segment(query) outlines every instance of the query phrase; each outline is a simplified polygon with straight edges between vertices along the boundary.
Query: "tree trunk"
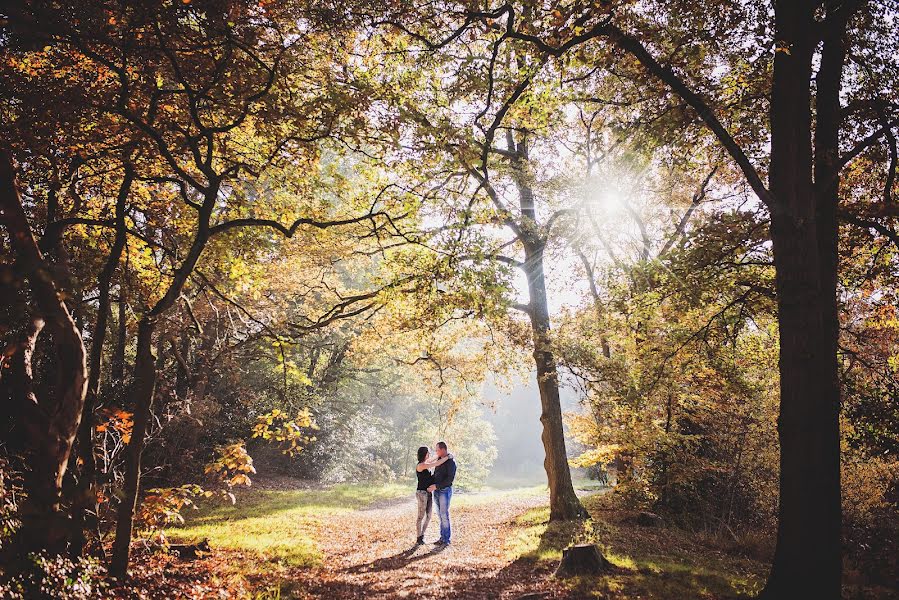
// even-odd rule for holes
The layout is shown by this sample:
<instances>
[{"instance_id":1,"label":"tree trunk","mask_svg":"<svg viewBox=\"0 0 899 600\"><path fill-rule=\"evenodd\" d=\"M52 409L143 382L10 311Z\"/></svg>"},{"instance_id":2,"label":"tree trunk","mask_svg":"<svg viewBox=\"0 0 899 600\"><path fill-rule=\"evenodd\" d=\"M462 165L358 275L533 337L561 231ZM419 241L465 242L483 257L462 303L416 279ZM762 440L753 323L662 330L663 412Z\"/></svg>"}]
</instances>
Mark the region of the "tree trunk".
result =
<instances>
[{"instance_id":1,"label":"tree trunk","mask_svg":"<svg viewBox=\"0 0 899 600\"><path fill-rule=\"evenodd\" d=\"M609 570L610 564L600 552L596 544L588 545L574 545L563 550L563 555L559 565L554 573L555 577L564 578L582 576L597 576L601 575Z\"/></svg>"},{"instance_id":2,"label":"tree trunk","mask_svg":"<svg viewBox=\"0 0 899 600\"><path fill-rule=\"evenodd\" d=\"M838 418L839 388L834 385L835 355L830 353L829 329L824 322L825 307L818 290L813 284L820 264L815 247L814 224L782 216L772 220L772 237L777 264L777 287L779 312L781 397L778 431L781 449L779 514L777 546L766 593L769 598L840 598L840 549L839 429Z\"/></svg>"},{"instance_id":3,"label":"tree trunk","mask_svg":"<svg viewBox=\"0 0 899 600\"><path fill-rule=\"evenodd\" d=\"M556 361L550 346L549 334L550 324L543 268L543 244L526 250L526 271L530 298L529 311L534 347L533 354L537 372L537 378L542 410L540 419L543 426L542 439L545 451L544 465L547 475L550 492L550 521L584 518L588 516L576 495L572 483L565 442Z\"/></svg>"},{"instance_id":4,"label":"tree trunk","mask_svg":"<svg viewBox=\"0 0 899 600\"><path fill-rule=\"evenodd\" d=\"M119 292L119 296L117 304L116 343L114 348L110 371L111 380L114 385L121 385L125 379L124 375L125 369L125 348L127 341L127 318L124 285L124 274L120 274Z\"/></svg>"},{"instance_id":5,"label":"tree trunk","mask_svg":"<svg viewBox=\"0 0 899 600\"><path fill-rule=\"evenodd\" d=\"M175 394L178 399L184 400L187 396L190 389L191 381L191 373L188 367L190 356L190 337L186 329L181 333L180 344L180 349L175 340L171 340L172 350L176 358L176 373Z\"/></svg>"},{"instance_id":6,"label":"tree trunk","mask_svg":"<svg viewBox=\"0 0 899 600\"><path fill-rule=\"evenodd\" d=\"M94 452L94 424L93 415L100 392L103 346L106 337L108 320L111 308L110 291L112 278L118 266L127 238L125 215L126 202L134 176L133 166L125 164L125 174L119 190L116 205L116 233L109 255L98 280L98 311L91 344L87 390L82 420L78 434L79 455L82 461L81 474L72 503L72 544L70 552L73 556L80 556L86 542L85 530L92 514L95 520L98 511L96 476L96 458Z\"/></svg>"},{"instance_id":7,"label":"tree trunk","mask_svg":"<svg viewBox=\"0 0 899 600\"><path fill-rule=\"evenodd\" d=\"M528 159L527 137L523 134L520 142L516 146L510 130L507 135L509 150L516 153L518 158L513 165L513 176L519 195L521 214L518 237L525 251L524 271L527 277L529 296L529 316L531 324L534 348L534 357L542 411L540 418L543 428L541 436L545 451L544 467L546 471L550 493L550 521L585 518L589 516L577 497L573 487L567 456L556 363L549 339L550 321L544 272L544 255L545 241L538 232L533 192L525 169Z\"/></svg>"},{"instance_id":8,"label":"tree trunk","mask_svg":"<svg viewBox=\"0 0 899 600\"><path fill-rule=\"evenodd\" d=\"M21 415L26 442L27 471L24 475L25 497L20 506L21 525L11 546L20 558L33 551L44 550L52 554L64 553L68 541L69 529L67 519L60 506L62 483L82 413L87 379L85 350L82 339L31 231L15 181L12 158L4 152L0 156L0 219L7 230L18 267L27 279L31 289L34 305L34 314L10 363L12 396ZM39 399L34 390L31 361L36 342L43 329L52 336L52 350L55 358L54 381L46 397Z\"/></svg>"},{"instance_id":9,"label":"tree trunk","mask_svg":"<svg viewBox=\"0 0 899 600\"><path fill-rule=\"evenodd\" d=\"M195 268L211 235L210 223L219 188L217 182L204 191L204 200L198 215L197 229L189 251L174 274L173 279L162 298L144 316L138 324L137 347L132 388L134 404L133 429L126 456L123 497L118 509L116 533L109 573L113 578L125 580L129 563L131 535L133 528L133 518L138 504L141 462L144 440L151 414L154 397L157 370L156 359L152 350L152 341L159 318L174 305L180 296L188 278Z\"/></svg>"},{"instance_id":10,"label":"tree trunk","mask_svg":"<svg viewBox=\"0 0 899 600\"><path fill-rule=\"evenodd\" d=\"M779 515L776 552L763 598L838 600L841 594L839 384L836 358L838 325L836 298L837 265L836 180L818 179L833 176L833 158L821 152L829 146L835 151L843 50L825 49L819 73L817 106L818 116L815 162L817 186L813 183L810 85L815 37L814 3L778 3L775 34L790 50L776 52L771 107L772 140L770 186L772 195L771 234L776 270L780 348L781 399L778 431L781 448Z\"/></svg>"},{"instance_id":11,"label":"tree trunk","mask_svg":"<svg viewBox=\"0 0 899 600\"><path fill-rule=\"evenodd\" d=\"M133 527L133 518L137 505L140 480L141 459L147 427L150 419L156 380L156 359L152 350L152 339L155 331L156 321L154 317L144 317L139 324L137 342L137 351L132 389L135 404L131 439L127 448L123 496L118 508L116 533L109 572L112 577L122 580L126 577L129 561L131 536Z\"/></svg>"}]
</instances>

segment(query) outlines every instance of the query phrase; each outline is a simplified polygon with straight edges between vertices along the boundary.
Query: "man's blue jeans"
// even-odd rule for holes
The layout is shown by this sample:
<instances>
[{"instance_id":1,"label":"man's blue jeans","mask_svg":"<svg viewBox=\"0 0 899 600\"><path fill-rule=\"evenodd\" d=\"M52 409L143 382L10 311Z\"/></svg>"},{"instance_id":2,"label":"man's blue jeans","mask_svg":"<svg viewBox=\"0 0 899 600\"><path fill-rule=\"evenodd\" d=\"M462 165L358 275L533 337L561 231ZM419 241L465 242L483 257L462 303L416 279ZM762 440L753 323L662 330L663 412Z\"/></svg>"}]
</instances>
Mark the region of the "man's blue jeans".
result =
<instances>
[{"instance_id":1,"label":"man's blue jeans","mask_svg":"<svg viewBox=\"0 0 899 600\"><path fill-rule=\"evenodd\" d=\"M437 509L440 527L440 538L444 543L449 543L451 538L450 505L452 494L452 486L446 488L435 490L434 495L434 499Z\"/></svg>"}]
</instances>

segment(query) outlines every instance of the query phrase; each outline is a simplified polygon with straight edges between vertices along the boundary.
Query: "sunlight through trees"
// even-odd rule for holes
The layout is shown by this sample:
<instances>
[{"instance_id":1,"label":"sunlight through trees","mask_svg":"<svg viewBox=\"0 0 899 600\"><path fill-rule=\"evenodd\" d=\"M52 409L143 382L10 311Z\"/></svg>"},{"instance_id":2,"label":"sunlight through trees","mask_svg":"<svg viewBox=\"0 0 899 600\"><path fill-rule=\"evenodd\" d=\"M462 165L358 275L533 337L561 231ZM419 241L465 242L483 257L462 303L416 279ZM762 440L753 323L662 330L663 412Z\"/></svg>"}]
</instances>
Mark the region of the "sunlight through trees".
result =
<instances>
[{"instance_id":1,"label":"sunlight through trees","mask_svg":"<svg viewBox=\"0 0 899 600\"><path fill-rule=\"evenodd\" d=\"M153 597L426 597L441 580L447 597L729 597L750 595L768 600L892 597L899 574L899 297L899 180L899 4L895 0L749 1L360 2L199 0L138 2L14 0L0 7L0 505L0 595L22 598ZM447 440L458 470L453 516L459 544L425 553L399 547L420 449ZM613 567L577 582L550 577L567 545L595 545ZM546 490L535 488L522 453L527 442L539 447ZM262 582L266 561L277 564L277 581ZM466 566L465 576L444 572L441 561ZM361 528L362 549L348 540Z\"/></svg>"}]
</instances>

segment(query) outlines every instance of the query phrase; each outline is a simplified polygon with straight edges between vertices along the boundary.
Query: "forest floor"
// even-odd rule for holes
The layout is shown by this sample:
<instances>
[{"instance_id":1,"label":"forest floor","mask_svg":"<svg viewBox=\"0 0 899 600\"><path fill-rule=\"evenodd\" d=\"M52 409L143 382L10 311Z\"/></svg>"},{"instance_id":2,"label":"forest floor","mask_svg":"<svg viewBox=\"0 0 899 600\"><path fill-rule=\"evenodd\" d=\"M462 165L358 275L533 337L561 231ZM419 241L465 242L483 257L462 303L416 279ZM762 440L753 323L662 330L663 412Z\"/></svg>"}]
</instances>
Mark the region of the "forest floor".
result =
<instances>
[{"instance_id":1,"label":"forest floor","mask_svg":"<svg viewBox=\"0 0 899 600\"><path fill-rule=\"evenodd\" d=\"M184 527L168 532L173 541L208 539L214 552L198 560L188 561L148 554L135 562L135 585L113 591L119 597L298 599L403 598L518 599L556 598L675 599L718 599L746 597L760 588L768 568L763 557L753 558L715 542L675 528L637 526L633 514L612 509L601 489L580 489L593 521L564 525L548 524L547 491L539 487L455 494L452 501L453 544L446 548L414 545L415 504L404 486L367 487L342 485L327 489L264 490L245 495L236 505L216 508L190 516ZM594 541L614 566L605 576L561 581L551 576L565 546ZM433 543L438 534L436 513L425 538Z\"/></svg>"}]
</instances>

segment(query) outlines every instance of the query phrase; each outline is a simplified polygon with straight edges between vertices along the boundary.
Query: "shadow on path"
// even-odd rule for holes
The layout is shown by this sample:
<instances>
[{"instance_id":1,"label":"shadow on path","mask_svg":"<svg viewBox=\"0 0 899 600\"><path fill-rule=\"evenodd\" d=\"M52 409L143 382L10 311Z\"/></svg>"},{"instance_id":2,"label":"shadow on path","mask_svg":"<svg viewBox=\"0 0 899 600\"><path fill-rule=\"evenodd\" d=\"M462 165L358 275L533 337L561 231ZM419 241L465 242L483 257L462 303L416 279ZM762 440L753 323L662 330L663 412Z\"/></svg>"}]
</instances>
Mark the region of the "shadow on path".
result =
<instances>
[{"instance_id":1,"label":"shadow on path","mask_svg":"<svg viewBox=\"0 0 899 600\"><path fill-rule=\"evenodd\" d=\"M400 570L412 563L437 556L444 551L447 547L441 545L432 547L429 551L421 554L416 554L416 552L421 546L416 545L392 556L380 558L370 562L351 566L340 570L344 573L355 574L361 573Z\"/></svg>"}]
</instances>

